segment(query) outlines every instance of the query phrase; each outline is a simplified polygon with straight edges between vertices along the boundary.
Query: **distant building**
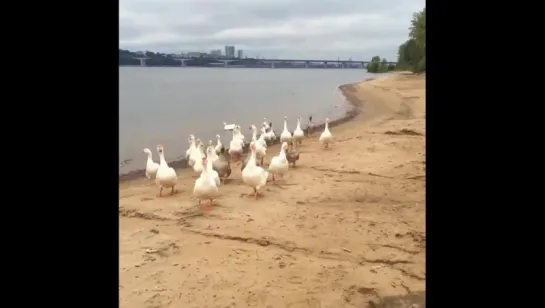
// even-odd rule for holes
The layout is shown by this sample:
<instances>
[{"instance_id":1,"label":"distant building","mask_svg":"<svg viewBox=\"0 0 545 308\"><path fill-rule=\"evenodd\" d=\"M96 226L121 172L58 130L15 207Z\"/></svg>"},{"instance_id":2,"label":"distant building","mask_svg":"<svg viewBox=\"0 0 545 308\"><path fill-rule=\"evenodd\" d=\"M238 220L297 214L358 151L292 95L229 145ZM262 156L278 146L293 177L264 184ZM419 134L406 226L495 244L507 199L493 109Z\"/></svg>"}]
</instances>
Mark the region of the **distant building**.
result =
<instances>
[{"instance_id":1,"label":"distant building","mask_svg":"<svg viewBox=\"0 0 545 308\"><path fill-rule=\"evenodd\" d=\"M210 52L210 56L215 57L220 57L222 56L222 52L221 49L216 49L218 50L211 50Z\"/></svg>"},{"instance_id":2,"label":"distant building","mask_svg":"<svg viewBox=\"0 0 545 308\"><path fill-rule=\"evenodd\" d=\"M201 52L189 52L185 53L185 56L191 58L197 58L204 57L208 54Z\"/></svg>"},{"instance_id":3,"label":"distant building","mask_svg":"<svg viewBox=\"0 0 545 308\"><path fill-rule=\"evenodd\" d=\"M235 56L235 47L233 46L225 46L225 56L228 58L234 58Z\"/></svg>"},{"instance_id":4,"label":"distant building","mask_svg":"<svg viewBox=\"0 0 545 308\"><path fill-rule=\"evenodd\" d=\"M239 59L242 59L243 57L243 50L239 49L237 52L237 55Z\"/></svg>"}]
</instances>

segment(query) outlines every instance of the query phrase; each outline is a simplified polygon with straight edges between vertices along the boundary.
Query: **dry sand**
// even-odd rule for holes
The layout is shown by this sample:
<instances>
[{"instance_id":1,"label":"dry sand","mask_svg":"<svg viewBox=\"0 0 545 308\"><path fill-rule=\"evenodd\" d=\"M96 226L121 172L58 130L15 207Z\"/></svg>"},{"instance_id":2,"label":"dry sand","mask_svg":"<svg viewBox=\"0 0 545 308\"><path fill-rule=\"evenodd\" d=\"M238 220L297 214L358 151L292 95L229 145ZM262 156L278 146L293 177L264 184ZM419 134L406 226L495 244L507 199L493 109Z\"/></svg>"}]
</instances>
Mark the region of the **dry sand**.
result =
<instances>
[{"instance_id":1,"label":"dry sand","mask_svg":"<svg viewBox=\"0 0 545 308\"><path fill-rule=\"evenodd\" d=\"M191 169L177 170L179 179L175 196L157 197L158 188L144 179L120 183L119 213L120 217L120 307L134 308L145 307L331 307L424 307L425 281L425 76L397 75L391 77L345 86L342 91L362 112L352 120L331 129L335 142L331 149L323 150L317 141L319 133L303 142L300 161L279 185L267 184L263 190L263 196L256 201L250 194L253 189L243 185L239 165L234 166L230 181L220 188L220 195L212 210L203 214L192 196L195 177ZM279 145L269 147L265 165L279 152Z\"/></svg>"}]
</instances>

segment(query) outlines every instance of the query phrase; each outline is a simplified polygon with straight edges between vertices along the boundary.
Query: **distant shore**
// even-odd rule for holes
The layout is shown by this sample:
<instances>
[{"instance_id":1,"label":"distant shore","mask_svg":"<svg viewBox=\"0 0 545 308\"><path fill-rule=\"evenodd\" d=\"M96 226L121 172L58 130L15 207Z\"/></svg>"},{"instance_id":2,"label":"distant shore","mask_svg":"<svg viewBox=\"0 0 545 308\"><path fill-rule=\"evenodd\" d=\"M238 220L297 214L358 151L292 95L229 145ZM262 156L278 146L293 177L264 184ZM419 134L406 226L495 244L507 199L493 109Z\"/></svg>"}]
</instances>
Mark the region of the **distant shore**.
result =
<instances>
[{"instance_id":1,"label":"distant shore","mask_svg":"<svg viewBox=\"0 0 545 308\"><path fill-rule=\"evenodd\" d=\"M344 123L354 118L360 111L359 107L360 107L362 103L360 99L352 93L356 91L355 86L361 82L357 82L338 86L339 89L345 98L346 103L343 107L346 109L344 115L335 119L331 119L330 124L331 127ZM145 169L142 168L125 173L119 175L119 181L122 182L129 181L145 177ZM167 162L170 167L177 169L187 168L187 160L183 158ZM317 123L309 128L314 132L323 130L325 123ZM279 139L278 138L273 144L279 144ZM306 135L308 131L308 127L304 129ZM279 135L280 131L275 133ZM245 151L248 150L246 145ZM144 165L143 161L141 165Z\"/></svg>"},{"instance_id":2,"label":"distant shore","mask_svg":"<svg viewBox=\"0 0 545 308\"><path fill-rule=\"evenodd\" d=\"M149 65L144 66L138 65L129 65L123 64L118 67L131 67L154 68L241 68L258 69L271 68L271 65L230 65L226 67L222 65L189 65L182 67L179 65L175 66L171 65ZM307 67L303 66L283 65L276 65L274 69L343 69L360 70L364 70L366 67L338 67L333 65L325 67L322 65L315 65Z\"/></svg>"}]
</instances>

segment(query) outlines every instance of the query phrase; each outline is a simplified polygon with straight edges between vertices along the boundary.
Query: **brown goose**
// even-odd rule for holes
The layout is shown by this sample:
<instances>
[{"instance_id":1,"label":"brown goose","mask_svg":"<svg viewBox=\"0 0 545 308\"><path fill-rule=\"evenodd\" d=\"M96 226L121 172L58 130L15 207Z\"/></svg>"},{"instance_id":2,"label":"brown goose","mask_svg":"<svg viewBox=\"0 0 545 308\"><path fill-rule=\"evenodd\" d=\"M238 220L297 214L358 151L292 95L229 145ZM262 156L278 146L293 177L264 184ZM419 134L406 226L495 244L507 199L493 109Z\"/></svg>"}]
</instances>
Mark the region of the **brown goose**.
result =
<instances>
[{"instance_id":1,"label":"brown goose","mask_svg":"<svg viewBox=\"0 0 545 308\"><path fill-rule=\"evenodd\" d=\"M288 164L293 166L294 168L298 159L299 161L299 152L296 147L296 142L290 142L290 146L287 151L286 153L286 157L288 161Z\"/></svg>"},{"instance_id":2,"label":"brown goose","mask_svg":"<svg viewBox=\"0 0 545 308\"><path fill-rule=\"evenodd\" d=\"M231 172L231 169L229 160L227 157L228 154L226 153L225 148L222 147L220 150L220 154L217 159L213 162L212 167L218 174L222 182L222 184L226 184L225 183L226 178L230 176Z\"/></svg>"}]
</instances>

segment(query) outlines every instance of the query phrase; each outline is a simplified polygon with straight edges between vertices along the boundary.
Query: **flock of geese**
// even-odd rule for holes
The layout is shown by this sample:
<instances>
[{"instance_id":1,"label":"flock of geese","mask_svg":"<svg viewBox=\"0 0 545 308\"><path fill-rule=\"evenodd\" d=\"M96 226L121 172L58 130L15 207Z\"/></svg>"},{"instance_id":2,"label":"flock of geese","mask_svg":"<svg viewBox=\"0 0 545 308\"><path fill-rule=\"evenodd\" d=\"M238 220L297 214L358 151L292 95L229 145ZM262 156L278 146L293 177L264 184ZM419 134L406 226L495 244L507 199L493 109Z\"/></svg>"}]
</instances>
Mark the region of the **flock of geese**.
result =
<instances>
[{"instance_id":1,"label":"flock of geese","mask_svg":"<svg viewBox=\"0 0 545 308\"><path fill-rule=\"evenodd\" d=\"M267 169L264 165L264 159L266 155L267 145L273 142L278 138L272 128L272 122L268 123L266 118L261 126L259 139L257 136L257 129L256 125L251 125L252 137L249 146L250 152L245 158L241 160L246 141L239 125L225 125L225 129L232 129L233 135L227 151L223 145L219 135L215 135L217 140L215 146L211 139L205 151L203 142L193 135L189 135L189 149L185 152L188 163L199 176L195 182L193 194L199 201L199 205L203 205L203 200L209 200L208 210L218 194L218 186L225 184L226 179L231 175L231 165L237 161L241 161L242 179L245 185L251 186L256 200L261 188L266 185L270 173L274 184L276 180L275 176L283 177L296 162L299 158L297 146L302 144L305 134L300 125L299 117L293 134L288 131L287 117L284 117L284 127L280 137L281 146L279 154L272 158ZM142 151L148 155L145 173L148 179L154 180L160 188L158 197L162 196L163 189L171 188L171 193L174 194L174 188L177 183L178 178L174 169L169 167L165 159L163 146L158 144L157 150L160 160L159 164L152 160L152 152L147 148ZM329 128L329 119L325 118L325 129L320 135L319 140L323 147L327 148L333 138Z\"/></svg>"}]
</instances>

